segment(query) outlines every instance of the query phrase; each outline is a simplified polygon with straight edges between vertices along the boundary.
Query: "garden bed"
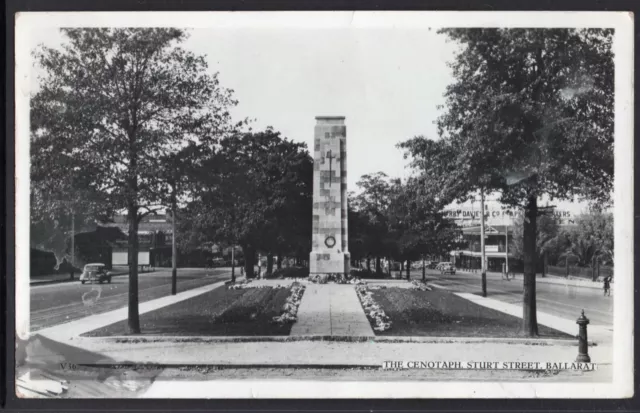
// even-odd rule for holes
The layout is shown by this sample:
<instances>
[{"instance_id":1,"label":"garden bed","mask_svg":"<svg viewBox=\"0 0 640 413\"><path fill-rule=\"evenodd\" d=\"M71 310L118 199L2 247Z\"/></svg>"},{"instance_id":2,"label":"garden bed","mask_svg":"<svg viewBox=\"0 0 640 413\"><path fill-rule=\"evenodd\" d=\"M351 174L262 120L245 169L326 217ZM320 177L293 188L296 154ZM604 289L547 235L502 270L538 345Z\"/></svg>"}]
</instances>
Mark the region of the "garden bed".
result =
<instances>
[{"instance_id":1,"label":"garden bed","mask_svg":"<svg viewBox=\"0 0 640 413\"><path fill-rule=\"evenodd\" d=\"M480 337L513 338L521 337L520 330L522 323L522 319L472 303L449 292L434 289L430 291L426 290L390 287L390 288L369 289L371 299L380 311L375 312L378 316L382 315L382 320L388 323L389 327L385 329L375 328L382 324L373 317L368 318L376 335L389 336ZM539 332L540 338L575 338L562 332L540 325Z\"/></svg>"},{"instance_id":2,"label":"garden bed","mask_svg":"<svg viewBox=\"0 0 640 413\"><path fill-rule=\"evenodd\" d=\"M289 335L303 290L299 284L278 288L267 287L253 288L248 284L241 288L219 287L209 292L190 299L144 314L140 316L141 335L208 336L270 336ZM127 335L127 319L84 334L90 337ZM292 303L292 296L296 296L296 303ZM283 317L285 313L290 314Z\"/></svg>"}]
</instances>

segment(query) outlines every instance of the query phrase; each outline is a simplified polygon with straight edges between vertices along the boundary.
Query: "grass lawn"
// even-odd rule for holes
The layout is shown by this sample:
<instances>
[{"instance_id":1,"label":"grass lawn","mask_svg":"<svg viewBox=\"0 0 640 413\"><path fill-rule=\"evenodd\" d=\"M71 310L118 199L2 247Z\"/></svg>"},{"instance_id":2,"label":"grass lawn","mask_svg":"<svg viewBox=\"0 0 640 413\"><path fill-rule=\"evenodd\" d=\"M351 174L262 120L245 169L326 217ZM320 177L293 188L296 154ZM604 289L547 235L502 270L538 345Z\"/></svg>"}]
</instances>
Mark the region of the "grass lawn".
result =
<instances>
[{"instance_id":1,"label":"grass lawn","mask_svg":"<svg viewBox=\"0 0 640 413\"><path fill-rule=\"evenodd\" d=\"M289 335L292 324L279 325L271 323L272 318L283 313L283 306L291 292L291 288L253 288L230 290L224 285L212 291L184 301L147 313L140 315L141 335L209 336L248 336L271 335ZM127 321L123 320L100 329L94 330L83 335L90 337L127 335Z\"/></svg>"},{"instance_id":2,"label":"grass lawn","mask_svg":"<svg viewBox=\"0 0 640 413\"><path fill-rule=\"evenodd\" d=\"M489 337L512 338L520 337L519 332L522 323L521 319L495 310L480 306L446 291L435 290L429 291L423 291L399 288L373 289L373 298L380 306L391 320L391 328L383 332L376 331L376 335L389 336L443 336L466 337ZM540 325L539 332L541 338L574 338L565 333Z\"/></svg>"}]
</instances>

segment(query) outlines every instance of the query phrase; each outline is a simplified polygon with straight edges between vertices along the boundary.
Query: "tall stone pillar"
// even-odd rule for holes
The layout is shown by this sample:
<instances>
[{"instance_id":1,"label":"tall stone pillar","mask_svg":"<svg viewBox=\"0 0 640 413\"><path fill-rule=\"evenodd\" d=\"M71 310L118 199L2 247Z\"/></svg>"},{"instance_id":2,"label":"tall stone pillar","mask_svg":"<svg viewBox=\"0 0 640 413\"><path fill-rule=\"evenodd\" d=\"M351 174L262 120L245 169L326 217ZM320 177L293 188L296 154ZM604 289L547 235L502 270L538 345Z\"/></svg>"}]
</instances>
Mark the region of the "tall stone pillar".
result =
<instances>
[{"instance_id":1,"label":"tall stone pillar","mask_svg":"<svg viewBox=\"0 0 640 413\"><path fill-rule=\"evenodd\" d=\"M350 255L348 251L346 167L346 127L344 123L345 117L316 117L314 148L313 226L312 237L312 251L310 255L310 274L348 274L350 270Z\"/></svg>"}]
</instances>

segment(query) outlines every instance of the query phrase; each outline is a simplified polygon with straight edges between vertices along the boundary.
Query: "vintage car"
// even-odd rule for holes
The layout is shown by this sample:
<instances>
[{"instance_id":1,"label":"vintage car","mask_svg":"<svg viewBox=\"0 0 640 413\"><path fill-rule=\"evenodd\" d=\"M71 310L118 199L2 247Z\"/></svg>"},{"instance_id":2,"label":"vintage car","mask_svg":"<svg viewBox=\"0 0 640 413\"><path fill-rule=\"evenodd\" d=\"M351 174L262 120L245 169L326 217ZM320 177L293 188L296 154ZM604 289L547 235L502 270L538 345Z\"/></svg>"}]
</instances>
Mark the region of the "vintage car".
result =
<instances>
[{"instance_id":1,"label":"vintage car","mask_svg":"<svg viewBox=\"0 0 640 413\"><path fill-rule=\"evenodd\" d=\"M111 284L111 274L106 268L105 264L101 263L92 263L90 264L86 264L80 277L80 281L81 283L97 281L100 283L106 282Z\"/></svg>"},{"instance_id":2,"label":"vintage car","mask_svg":"<svg viewBox=\"0 0 640 413\"><path fill-rule=\"evenodd\" d=\"M450 263L449 263L442 265L440 268L441 274L450 274L454 275L456 273L456 269L454 265Z\"/></svg>"},{"instance_id":3,"label":"vintage car","mask_svg":"<svg viewBox=\"0 0 640 413\"><path fill-rule=\"evenodd\" d=\"M446 262L441 262L436 264L435 269L441 271L444 266L449 265L450 265L450 262L448 262L444 261Z\"/></svg>"}]
</instances>

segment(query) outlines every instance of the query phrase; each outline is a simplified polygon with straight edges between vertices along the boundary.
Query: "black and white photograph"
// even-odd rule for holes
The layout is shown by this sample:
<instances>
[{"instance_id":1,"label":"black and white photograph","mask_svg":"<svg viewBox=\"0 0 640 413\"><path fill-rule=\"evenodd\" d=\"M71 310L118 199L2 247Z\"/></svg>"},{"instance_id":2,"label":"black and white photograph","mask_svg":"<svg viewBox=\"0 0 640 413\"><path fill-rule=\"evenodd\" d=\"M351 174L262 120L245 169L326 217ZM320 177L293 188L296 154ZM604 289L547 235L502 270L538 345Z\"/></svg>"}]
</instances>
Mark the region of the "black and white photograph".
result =
<instances>
[{"instance_id":1,"label":"black and white photograph","mask_svg":"<svg viewBox=\"0 0 640 413\"><path fill-rule=\"evenodd\" d=\"M202 398L223 399L314 398L622 398L633 397L633 224L633 15L620 12L339 12L28 12L16 14L15 254L16 397L28 399Z\"/></svg>"}]
</instances>

